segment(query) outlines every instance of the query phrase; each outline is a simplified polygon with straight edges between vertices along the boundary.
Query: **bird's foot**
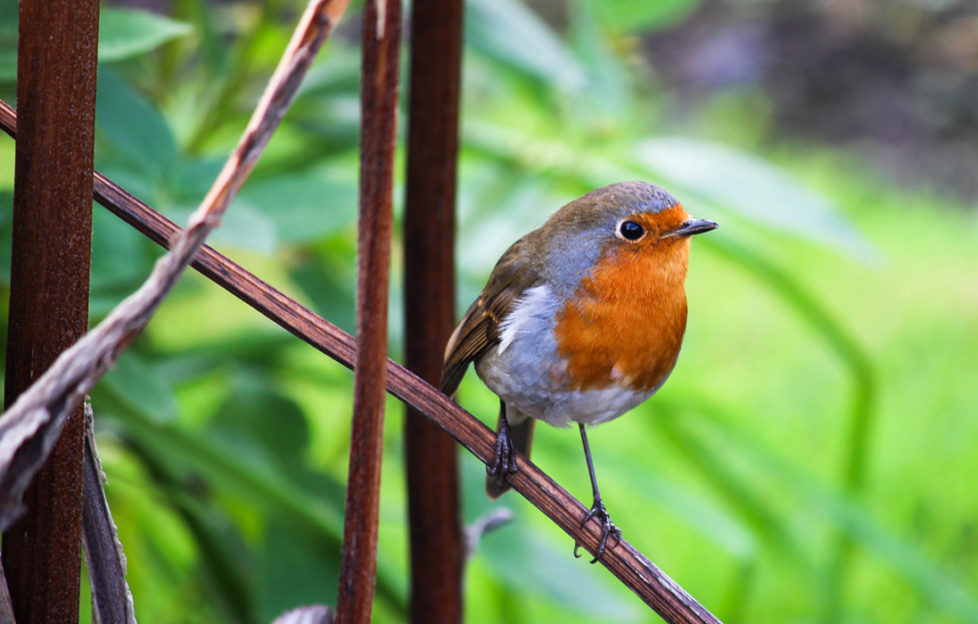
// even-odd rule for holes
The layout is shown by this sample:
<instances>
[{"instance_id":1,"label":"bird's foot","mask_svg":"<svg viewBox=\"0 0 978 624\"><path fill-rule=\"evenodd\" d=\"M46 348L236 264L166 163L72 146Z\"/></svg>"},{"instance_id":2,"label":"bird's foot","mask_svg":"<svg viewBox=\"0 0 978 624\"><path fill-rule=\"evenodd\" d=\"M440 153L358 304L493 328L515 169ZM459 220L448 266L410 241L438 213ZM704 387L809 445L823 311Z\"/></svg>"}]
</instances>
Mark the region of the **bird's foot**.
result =
<instances>
[{"instance_id":1,"label":"bird's foot","mask_svg":"<svg viewBox=\"0 0 978 624\"><path fill-rule=\"evenodd\" d=\"M494 476L501 481L509 474L517 472L516 453L510 434L508 425L503 421L498 430L495 448L495 455L493 463L487 466L487 474Z\"/></svg>"},{"instance_id":2,"label":"bird's foot","mask_svg":"<svg viewBox=\"0 0 978 624\"><path fill-rule=\"evenodd\" d=\"M610 537L613 537L616 546L621 540L621 529L616 526L611 520L607 510L600 497L596 497L591 508L581 523L582 527L593 518L597 518L602 527L601 536L594 558L589 562L593 564L598 561L604 553ZM579 558L580 556L579 550L583 544L575 540L574 557Z\"/></svg>"}]
</instances>

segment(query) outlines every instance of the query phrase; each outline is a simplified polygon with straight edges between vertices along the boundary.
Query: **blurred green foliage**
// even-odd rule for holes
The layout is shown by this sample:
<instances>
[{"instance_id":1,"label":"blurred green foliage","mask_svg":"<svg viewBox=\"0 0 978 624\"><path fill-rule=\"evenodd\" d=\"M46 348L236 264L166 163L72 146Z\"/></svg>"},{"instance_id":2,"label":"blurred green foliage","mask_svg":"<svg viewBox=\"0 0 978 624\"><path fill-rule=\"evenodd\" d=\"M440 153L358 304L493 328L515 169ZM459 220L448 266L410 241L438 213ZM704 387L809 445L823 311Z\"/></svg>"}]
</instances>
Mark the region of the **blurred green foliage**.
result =
<instances>
[{"instance_id":1,"label":"blurred green foliage","mask_svg":"<svg viewBox=\"0 0 978 624\"><path fill-rule=\"evenodd\" d=\"M843 153L766 133L764 98L749 91L722 96L679 128L666 113L670 99L635 46L637 33L669 27L699 6L699 1L573 0L560 30L515 0L468 0L459 195L459 307L467 305L506 246L568 200L596 186L626 179L648 179L671 189L694 215L720 220L721 229L695 242L689 280L690 320L683 357L665 389L631 415L593 431L592 442L607 504L625 536L725 621L978 622L978 550L974 482L978 432L973 406L978 329L976 222L940 196L887 188ZM335 601L353 376L197 275L187 275L142 336L93 393L100 448L140 619L155 622L261 622L300 604ZM290 34L299 7L279 1L211 3L175 0L170 19L121 8L103 11L97 118L97 168L149 204L181 223L203 195L241 129ZM355 6L328 43L287 117L212 242L248 268L348 331L353 327L359 58ZM658 619L602 569L572 558L570 540L515 494L491 504L482 493L482 466L463 453L465 520L470 523L498 504L514 509L516 520L484 538L466 571L466 608L471 622L644 622ZM391 401L386 430L376 622L403 621L407 597L406 535L399 405ZM143 280L161 251L97 205L94 214L91 315L95 322ZM576 435L548 428L538 433L534 460L581 498L589 493ZM0 141L0 276L9 276L13 141ZM0 11L0 89L9 102L14 95L16 12L7 3ZM463 406L494 422L495 399L471 374L459 394ZM401 287L395 279L390 346L399 355Z\"/></svg>"}]
</instances>

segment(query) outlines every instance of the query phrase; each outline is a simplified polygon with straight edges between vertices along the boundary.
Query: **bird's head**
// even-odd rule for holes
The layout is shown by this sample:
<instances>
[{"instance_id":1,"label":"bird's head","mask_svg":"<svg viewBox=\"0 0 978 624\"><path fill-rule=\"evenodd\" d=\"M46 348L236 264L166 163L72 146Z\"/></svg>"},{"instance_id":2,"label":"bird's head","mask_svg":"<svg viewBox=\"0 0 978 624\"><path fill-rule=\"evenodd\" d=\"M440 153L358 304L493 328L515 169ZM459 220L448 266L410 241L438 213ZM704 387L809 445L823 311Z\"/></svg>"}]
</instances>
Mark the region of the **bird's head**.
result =
<instances>
[{"instance_id":1,"label":"bird's head","mask_svg":"<svg viewBox=\"0 0 978 624\"><path fill-rule=\"evenodd\" d=\"M647 266L658 266L667 270L673 267L684 276L690 236L715 229L718 225L711 221L691 218L678 200L665 190L647 182L623 182L596 189L569 203L556 212L538 232L540 242L547 250L545 265L550 273L548 281L574 289L599 263L640 261Z\"/></svg>"}]
</instances>

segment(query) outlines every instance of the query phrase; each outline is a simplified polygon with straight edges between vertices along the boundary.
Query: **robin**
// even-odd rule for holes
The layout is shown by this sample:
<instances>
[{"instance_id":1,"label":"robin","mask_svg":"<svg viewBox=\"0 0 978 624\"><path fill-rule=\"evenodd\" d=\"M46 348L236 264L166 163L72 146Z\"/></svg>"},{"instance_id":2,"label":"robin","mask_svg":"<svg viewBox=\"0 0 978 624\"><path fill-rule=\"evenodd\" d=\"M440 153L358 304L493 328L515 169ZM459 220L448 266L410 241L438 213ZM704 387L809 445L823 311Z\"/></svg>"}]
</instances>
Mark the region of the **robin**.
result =
<instances>
[{"instance_id":1,"label":"robin","mask_svg":"<svg viewBox=\"0 0 978 624\"><path fill-rule=\"evenodd\" d=\"M685 289L690 236L716 229L715 222L690 218L683 206L667 191L646 182L623 182L594 190L560 208L544 225L516 241L499 259L483 291L468 310L447 343L441 386L444 393L454 394L471 361L482 381L501 399L494 462L488 467L487 492L493 500L510 488L505 477L516 470L515 451L528 456L536 418L558 427L578 423L593 492L593 503L581 526L596 517L602 526L601 539L593 563L603 555L610 536L620 541L621 532L611 521L596 482L585 426L613 420L648 399L660 388L676 364L688 316Z\"/></svg>"}]
</instances>

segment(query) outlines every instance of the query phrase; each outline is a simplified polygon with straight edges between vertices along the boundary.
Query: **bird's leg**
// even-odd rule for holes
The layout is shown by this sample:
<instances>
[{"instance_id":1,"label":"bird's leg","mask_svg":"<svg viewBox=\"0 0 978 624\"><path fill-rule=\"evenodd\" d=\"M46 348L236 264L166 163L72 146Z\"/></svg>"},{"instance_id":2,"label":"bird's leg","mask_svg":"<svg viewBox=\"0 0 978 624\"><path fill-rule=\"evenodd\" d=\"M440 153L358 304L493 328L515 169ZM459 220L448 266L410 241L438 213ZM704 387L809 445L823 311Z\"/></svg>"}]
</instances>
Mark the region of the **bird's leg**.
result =
<instances>
[{"instance_id":1,"label":"bird's leg","mask_svg":"<svg viewBox=\"0 0 978 624\"><path fill-rule=\"evenodd\" d=\"M597 518L602 526L601 538L596 553L595 558L591 560L592 564L598 561L604 553L609 537L613 535L616 545L621 539L621 530L612 522L600 495L596 479L592 460L584 424L579 422L579 426L592 487L593 495L593 504L581 524L582 528L591 518ZM580 542L575 542L574 556L579 557Z\"/></svg>"},{"instance_id":2,"label":"bird's leg","mask_svg":"<svg viewBox=\"0 0 978 624\"><path fill-rule=\"evenodd\" d=\"M494 460L491 466L487 466L487 473L496 477L501 481L509 474L517 471L515 452L510 429L506 416L506 404L500 400L500 414L498 426Z\"/></svg>"}]
</instances>

